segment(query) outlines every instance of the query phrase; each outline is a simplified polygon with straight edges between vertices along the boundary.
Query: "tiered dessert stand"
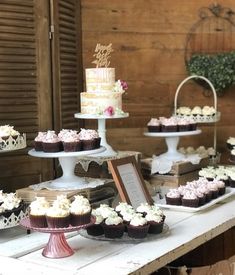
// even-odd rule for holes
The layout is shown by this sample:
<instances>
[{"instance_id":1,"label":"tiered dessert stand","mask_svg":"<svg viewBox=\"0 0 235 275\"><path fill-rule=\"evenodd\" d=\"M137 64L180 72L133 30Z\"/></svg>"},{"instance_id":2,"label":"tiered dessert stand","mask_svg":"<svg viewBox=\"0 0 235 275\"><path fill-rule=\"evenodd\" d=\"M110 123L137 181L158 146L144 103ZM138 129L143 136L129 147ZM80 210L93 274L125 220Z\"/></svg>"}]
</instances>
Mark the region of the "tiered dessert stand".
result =
<instances>
[{"instance_id":1,"label":"tiered dessert stand","mask_svg":"<svg viewBox=\"0 0 235 275\"><path fill-rule=\"evenodd\" d=\"M100 115L92 115L80 113L76 113L74 116L76 117L74 118L85 119L97 119L98 121L98 133L101 138L101 145L105 147L106 149L106 151L100 154L97 154L96 157L112 157L117 155L117 152L107 143L106 136L106 120L109 119L119 119L128 117L129 115L128 113L118 114L112 116Z\"/></svg>"},{"instance_id":2,"label":"tiered dessert stand","mask_svg":"<svg viewBox=\"0 0 235 275\"><path fill-rule=\"evenodd\" d=\"M185 158L185 155L177 151L177 146L179 142L179 138L183 136L197 135L201 133L201 130L194 130L196 131L174 132L158 132L160 133L146 132L144 134L145 136L154 137L164 137L168 148L167 152L159 156L163 156L166 159L173 161L179 161ZM216 123L220 118L220 114L217 110L217 97L216 92L211 82L206 78L202 76L198 76L194 75L188 77L181 82L176 91L174 102L174 115L177 116L177 103L178 95L182 86L189 80L192 79L201 79L207 82L213 92L214 99L214 103L215 115L211 117L196 116L192 117L196 123L214 123L214 149L216 153Z\"/></svg>"},{"instance_id":3,"label":"tiered dessert stand","mask_svg":"<svg viewBox=\"0 0 235 275\"><path fill-rule=\"evenodd\" d=\"M49 153L36 151L33 149L28 152L28 154L35 157L46 158L58 158L60 164L63 172L62 176L56 179L44 184L44 187L47 187L48 189L63 190L72 190L81 189L85 187L85 179L82 178L75 175L74 172L75 166L78 161L78 158L84 156L91 155L103 152L106 150L104 146L101 146L100 148L92 150L81 151L75 152L61 152Z\"/></svg>"},{"instance_id":4,"label":"tiered dessert stand","mask_svg":"<svg viewBox=\"0 0 235 275\"><path fill-rule=\"evenodd\" d=\"M22 149L26 147L26 135L24 134L16 137L14 137L10 136L8 139L4 139L0 138L0 153L4 153ZM20 213L16 215L13 212L9 217L5 217L2 215L0 215L0 229L4 229L14 227L18 225L21 219L26 217L27 215L27 211L26 207L22 206L21 206L19 211L16 211Z\"/></svg>"}]
</instances>

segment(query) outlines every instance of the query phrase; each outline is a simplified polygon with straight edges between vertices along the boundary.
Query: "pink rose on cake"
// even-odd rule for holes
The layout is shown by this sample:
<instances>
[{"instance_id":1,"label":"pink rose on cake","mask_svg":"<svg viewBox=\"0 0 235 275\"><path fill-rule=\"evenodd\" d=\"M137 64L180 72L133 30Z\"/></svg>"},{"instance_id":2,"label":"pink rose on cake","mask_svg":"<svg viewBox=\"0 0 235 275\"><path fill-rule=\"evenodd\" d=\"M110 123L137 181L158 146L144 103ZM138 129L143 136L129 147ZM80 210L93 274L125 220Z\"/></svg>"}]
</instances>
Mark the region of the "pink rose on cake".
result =
<instances>
[{"instance_id":1,"label":"pink rose on cake","mask_svg":"<svg viewBox=\"0 0 235 275\"><path fill-rule=\"evenodd\" d=\"M113 89L114 92L120 92L124 93L128 88L128 86L126 82L121 80L117 80L119 81L116 81Z\"/></svg>"},{"instance_id":2,"label":"pink rose on cake","mask_svg":"<svg viewBox=\"0 0 235 275\"><path fill-rule=\"evenodd\" d=\"M104 111L104 115L111 116L115 115L114 114L114 108L111 106L107 107Z\"/></svg>"}]
</instances>

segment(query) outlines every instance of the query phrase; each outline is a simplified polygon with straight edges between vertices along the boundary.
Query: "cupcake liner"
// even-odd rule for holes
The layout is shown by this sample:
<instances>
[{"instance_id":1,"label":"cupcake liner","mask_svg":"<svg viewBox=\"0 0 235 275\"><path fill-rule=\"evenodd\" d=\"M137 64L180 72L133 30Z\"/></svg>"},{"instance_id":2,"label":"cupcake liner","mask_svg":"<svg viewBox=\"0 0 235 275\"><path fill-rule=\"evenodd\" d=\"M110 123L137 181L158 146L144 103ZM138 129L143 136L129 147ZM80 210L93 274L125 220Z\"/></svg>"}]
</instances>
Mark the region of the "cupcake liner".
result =
<instances>
[{"instance_id":1,"label":"cupcake liner","mask_svg":"<svg viewBox=\"0 0 235 275\"><path fill-rule=\"evenodd\" d=\"M64 228L69 226L70 222L70 216L62 217L54 217L46 216L47 223L49 228Z\"/></svg>"},{"instance_id":2,"label":"cupcake liner","mask_svg":"<svg viewBox=\"0 0 235 275\"><path fill-rule=\"evenodd\" d=\"M181 205L182 204L181 197L176 198L172 198L165 196L166 202L167 204L172 205Z\"/></svg>"},{"instance_id":3,"label":"cupcake liner","mask_svg":"<svg viewBox=\"0 0 235 275\"><path fill-rule=\"evenodd\" d=\"M159 223L153 221L149 221L149 226L150 224L148 232L150 234L158 234L162 232L163 231L163 227L164 223L163 221Z\"/></svg>"},{"instance_id":4,"label":"cupcake liner","mask_svg":"<svg viewBox=\"0 0 235 275\"><path fill-rule=\"evenodd\" d=\"M161 126L159 125L155 125L157 126L147 126L149 132L161 132Z\"/></svg>"},{"instance_id":5,"label":"cupcake liner","mask_svg":"<svg viewBox=\"0 0 235 275\"><path fill-rule=\"evenodd\" d=\"M87 232L88 235L95 236L100 236L104 234L104 230L101 224L94 224L90 226L89 226L86 228Z\"/></svg>"},{"instance_id":6,"label":"cupcake liner","mask_svg":"<svg viewBox=\"0 0 235 275\"><path fill-rule=\"evenodd\" d=\"M223 187L219 188L218 196L219 195L220 196L225 194L226 188L227 187Z\"/></svg>"},{"instance_id":7,"label":"cupcake liner","mask_svg":"<svg viewBox=\"0 0 235 275\"><path fill-rule=\"evenodd\" d=\"M177 132L178 130L178 126L176 125L171 125L167 126L163 125L161 126L162 132Z\"/></svg>"},{"instance_id":8,"label":"cupcake liner","mask_svg":"<svg viewBox=\"0 0 235 275\"><path fill-rule=\"evenodd\" d=\"M82 149L82 142L63 142L63 146L64 152L74 152L81 151Z\"/></svg>"},{"instance_id":9,"label":"cupcake liner","mask_svg":"<svg viewBox=\"0 0 235 275\"><path fill-rule=\"evenodd\" d=\"M42 228L43 228L47 227L47 223L46 216L44 215L33 215L29 214L30 225L33 227Z\"/></svg>"},{"instance_id":10,"label":"cupcake liner","mask_svg":"<svg viewBox=\"0 0 235 275\"><path fill-rule=\"evenodd\" d=\"M95 139L91 139L93 140L81 140L82 142L82 149L85 150L92 150L96 148L96 143Z\"/></svg>"},{"instance_id":11,"label":"cupcake liner","mask_svg":"<svg viewBox=\"0 0 235 275\"><path fill-rule=\"evenodd\" d=\"M43 146L41 141L34 141L34 147L35 151L43 151Z\"/></svg>"},{"instance_id":12,"label":"cupcake liner","mask_svg":"<svg viewBox=\"0 0 235 275\"><path fill-rule=\"evenodd\" d=\"M89 213L81 214L77 214L71 213L70 216L70 224L73 226L77 226L86 224L90 223L91 219L91 212L87 212Z\"/></svg>"},{"instance_id":13,"label":"cupcake liner","mask_svg":"<svg viewBox=\"0 0 235 275\"><path fill-rule=\"evenodd\" d=\"M59 152L63 150L63 147L62 142L48 143L44 142L42 143L43 149L43 151L46 152Z\"/></svg>"},{"instance_id":14,"label":"cupcake liner","mask_svg":"<svg viewBox=\"0 0 235 275\"><path fill-rule=\"evenodd\" d=\"M194 208L199 206L199 201L198 197L197 199L186 199L182 198L182 206L190 207L194 207Z\"/></svg>"},{"instance_id":15,"label":"cupcake liner","mask_svg":"<svg viewBox=\"0 0 235 275\"><path fill-rule=\"evenodd\" d=\"M123 236L124 232L125 226L124 224L112 225L106 225L105 222L102 226L104 231L104 235L106 238L110 238L112 239L117 238L121 238Z\"/></svg>"},{"instance_id":16,"label":"cupcake liner","mask_svg":"<svg viewBox=\"0 0 235 275\"><path fill-rule=\"evenodd\" d=\"M138 226L128 225L127 227L127 231L128 235L130 238L141 239L146 237L147 235L149 230L150 224L147 224L142 226Z\"/></svg>"},{"instance_id":17,"label":"cupcake liner","mask_svg":"<svg viewBox=\"0 0 235 275\"><path fill-rule=\"evenodd\" d=\"M102 137L97 137L99 138L95 138L95 148L98 148L96 149L100 148L101 138Z\"/></svg>"},{"instance_id":18,"label":"cupcake liner","mask_svg":"<svg viewBox=\"0 0 235 275\"><path fill-rule=\"evenodd\" d=\"M178 125L178 130L179 132L186 131L190 131L191 129L190 125L188 124L184 125Z\"/></svg>"}]
</instances>

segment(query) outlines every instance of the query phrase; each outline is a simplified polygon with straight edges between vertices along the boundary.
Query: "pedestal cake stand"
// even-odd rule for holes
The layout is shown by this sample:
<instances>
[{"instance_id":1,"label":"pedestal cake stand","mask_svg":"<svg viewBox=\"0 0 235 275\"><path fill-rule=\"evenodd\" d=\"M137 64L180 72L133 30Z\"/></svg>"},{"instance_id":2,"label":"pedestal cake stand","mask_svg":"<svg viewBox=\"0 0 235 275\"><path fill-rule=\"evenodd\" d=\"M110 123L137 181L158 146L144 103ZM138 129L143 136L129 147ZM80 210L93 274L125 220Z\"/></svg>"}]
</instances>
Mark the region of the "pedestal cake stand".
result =
<instances>
[{"instance_id":1,"label":"pedestal cake stand","mask_svg":"<svg viewBox=\"0 0 235 275\"><path fill-rule=\"evenodd\" d=\"M42 251L42 255L48 258L62 258L70 256L74 254L74 252L67 242L64 234L69 232L78 231L81 229L85 228L94 223L94 218L92 217L90 223L78 226L71 226L64 228L36 228L30 225L30 221L28 217L20 221L20 225L28 229L44 233L50 233L50 236L48 242L46 246Z\"/></svg>"},{"instance_id":2,"label":"pedestal cake stand","mask_svg":"<svg viewBox=\"0 0 235 275\"><path fill-rule=\"evenodd\" d=\"M106 120L109 119L119 119L128 117L130 115L127 113L110 116L102 115L93 115L78 113L74 114L75 118L84 119L97 119L98 121L98 131L99 135L101 138L101 145L105 147L106 149L106 151L100 154L97 154L96 157L98 156L105 157L109 157L116 156L117 154L117 152L107 143L106 136Z\"/></svg>"},{"instance_id":3,"label":"pedestal cake stand","mask_svg":"<svg viewBox=\"0 0 235 275\"><path fill-rule=\"evenodd\" d=\"M28 154L35 157L46 158L58 158L63 172L62 176L50 182L50 189L57 189L55 190L64 189L68 189L73 190L80 189L84 186L85 180L82 178L75 175L74 172L75 166L78 161L78 158L83 156L96 154L105 151L105 147L101 146L100 148L92 150L81 151L75 152L63 152L49 153L38 151L36 151L33 149L28 152Z\"/></svg>"},{"instance_id":4,"label":"pedestal cake stand","mask_svg":"<svg viewBox=\"0 0 235 275\"><path fill-rule=\"evenodd\" d=\"M165 158L173 161L177 161L181 160L185 158L184 154L180 153L177 151L177 147L179 142L179 138L183 136L197 135L201 133L201 130L195 130L195 131L175 132L145 132L144 135L150 137L164 137L168 149L166 153L160 155Z\"/></svg>"}]
</instances>

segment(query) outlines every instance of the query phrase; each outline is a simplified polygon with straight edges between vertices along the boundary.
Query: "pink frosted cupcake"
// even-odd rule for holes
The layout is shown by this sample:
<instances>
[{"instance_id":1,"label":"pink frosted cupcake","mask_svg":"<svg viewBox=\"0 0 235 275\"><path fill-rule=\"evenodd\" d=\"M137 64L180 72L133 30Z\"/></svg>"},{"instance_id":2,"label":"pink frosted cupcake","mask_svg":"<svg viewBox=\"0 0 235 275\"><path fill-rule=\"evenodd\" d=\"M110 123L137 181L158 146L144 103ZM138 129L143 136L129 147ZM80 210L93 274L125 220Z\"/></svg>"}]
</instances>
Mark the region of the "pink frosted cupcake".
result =
<instances>
[{"instance_id":1,"label":"pink frosted cupcake","mask_svg":"<svg viewBox=\"0 0 235 275\"><path fill-rule=\"evenodd\" d=\"M182 203L181 199L181 195L179 191L176 189L170 189L165 196L166 202L167 204L172 205L181 205Z\"/></svg>"},{"instance_id":2,"label":"pink frosted cupcake","mask_svg":"<svg viewBox=\"0 0 235 275\"><path fill-rule=\"evenodd\" d=\"M178 125L178 131L189 131L191 130L190 125L188 121L188 119L183 118L179 118L177 123Z\"/></svg>"},{"instance_id":3,"label":"pink frosted cupcake","mask_svg":"<svg viewBox=\"0 0 235 275\"><path fill-rule=\"evenodd\" d=\"M98 147L98 143L97 132L95 130L85 129L81 129L81 131L79 133L79 139L81 140L82 144L83 151L84 150L92 150L97 148Z\"/></svg>"},{"instance_id":4,"label":"pink frosted cupcake","mask_svg":"<svg viewBox=\"0 0 235 275\"><path fill-rule=\"evenodd\" d=\"M191 191L187 191L189 192L186 192L182 198L182 206L191 207L198 207L199 205L199 199L195 193L196 192Z\"/></svg>"},{"instance_id":5,"label":"pink frosted cupcake","mask_svg":"<svg viewBox=\"0 0 235 275\"><path fill-rule=\"evenodd\" d=\"M149 122L147 123L147 127L149 132L160 132L161 130L161 125L160 121L156 118L151 118Z\"/></svg>"},{"instance_id":6,"label":"pink frosted cupcake","mask_svg":"<svg viewBox=\"0 0 235 275\"><path fill-rule=\"evenodd\" d=\"M65 152L72 152L81 151L82 149L82 143L79 138L77 131L73 130L61 130L59 134L58 135L59 139L61 140L63 144L63 148Z\"/></svg>"},{"instance_id":7,"label":"pink frosted cupcake","mask_svg":"<svg viewBox=\"0 0 235 275\"><path fill-rule=\"evenodd\" d=\"M62 151L62 143L58 137L55 133L55 131L50 131L49 129L43 139L42 145L43 147L43 151L46 152L57 152Z\"/></svg>"},{"instance_id":8,"label":"pink frosted cupcake","mask_svg":"<svg viewBox=\"0 0 235 275\"><path fill-rule=\"evenodd\" d=\"M215 179L214 182L216 185L218 189L218 195L220 196L225 194L226 188L225 183L223 181Z\"/></svg>"},{"instance_id":9,"label":"pink frosted cupcake","mask_svg":"<svg viewBox=\"0 0 235 275\"><path fill-rule=\"evenodd\" d=\"M46 132L38 132L38 134L35 138L34 141L34 145L35 151L43 151L43 140L46 134Z\"/></svg>"},{"instance_id":10,"label":"pink frosted cupcake","mask_svg":"<svg viewBox=\"0 0 235 275\"><path fill-rule=\"evenodd\" d=\"M177 132L178 130L177 118L176 117L172 117L168 118L161 117L160 119L161 123L161 126L162 132Z\"/></svg>"}]
</instances>

